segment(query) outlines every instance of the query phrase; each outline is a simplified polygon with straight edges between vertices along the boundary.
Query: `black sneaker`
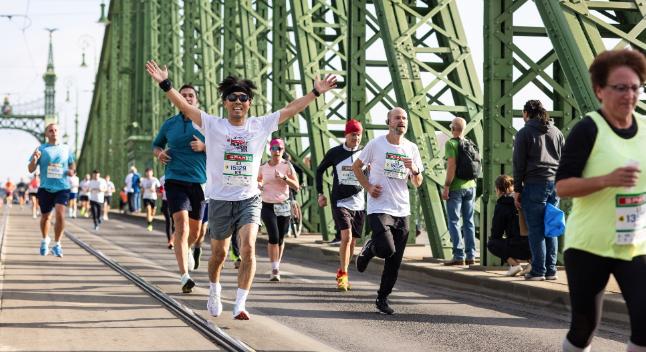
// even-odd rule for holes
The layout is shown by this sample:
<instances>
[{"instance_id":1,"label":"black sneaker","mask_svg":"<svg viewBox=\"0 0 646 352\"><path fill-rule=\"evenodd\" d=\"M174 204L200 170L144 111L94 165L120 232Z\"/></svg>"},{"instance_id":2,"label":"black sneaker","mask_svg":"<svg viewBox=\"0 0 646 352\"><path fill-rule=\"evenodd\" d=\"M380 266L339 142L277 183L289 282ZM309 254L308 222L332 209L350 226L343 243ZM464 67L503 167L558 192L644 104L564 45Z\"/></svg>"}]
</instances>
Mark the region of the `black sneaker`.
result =
<instances>
[{"instance_id":1,"label":"black sneaker","mask_svg":"<svg viewBox=\"0 0 646 352\"><path fill-rule=\"evenodd\" d=\"M364 272L366 269L369 262L374 256L372 249L372 243L374 242L370 238L364 245L361 251L356 259L356 268L358 272Z\"/></svg>"},{"instance_id":2,"label":"black sneaker","mask_svg":"<svg viewBox=\"0 0 646 352\"><path fill-rule=\"evenodd\" d=\"M182 292L185 293L190 293L192 292L192 288L195 286L195 282L190 278L188 278L186 282L182 285Z\"/></svg>"},{"instance_id":3,"label":"black sneaker","mask_svg":"<svg viewBox=\"0 0 646 352\"><path fill-rule=\"evenodd\" d=\"M197 270L199 268L202 251L202 248L200 247L195 247L193 250L194 265L193 270Z\"/></svg>"},{"instance_id":4,"label":"black sneaker","mask_svg":"<svg viewBox=\"0 0 646 352\"><path fill-rule=\"evenodd\" d=\"M388 315L392 315L394 314L394 310L389 306L388 299L386 298L377 298L375 302L376 306L377 309L379 313Z\"/></svg>"}]
</instances>

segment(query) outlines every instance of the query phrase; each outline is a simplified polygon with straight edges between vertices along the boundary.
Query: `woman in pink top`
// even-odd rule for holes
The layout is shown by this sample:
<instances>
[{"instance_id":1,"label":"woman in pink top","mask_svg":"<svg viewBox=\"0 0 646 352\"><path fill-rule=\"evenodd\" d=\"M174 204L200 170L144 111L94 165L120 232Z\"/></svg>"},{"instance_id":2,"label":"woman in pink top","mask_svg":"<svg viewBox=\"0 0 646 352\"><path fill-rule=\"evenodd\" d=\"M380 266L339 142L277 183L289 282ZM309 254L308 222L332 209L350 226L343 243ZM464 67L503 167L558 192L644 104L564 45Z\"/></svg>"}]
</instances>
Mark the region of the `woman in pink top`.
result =
<instances>
[{"instance_id":1,"label":"woman in pink top","mask_svg":"<svg viewBox=\"0 0 646 352\"><path fill-rule=\"evenodd\" d=\"M262 203L261 218L265 225L269 238L268 253L272 266L272 272L270 276L270 281L280 281L279 265L281 260L284 248L284 236L288 232L291 213L289 198L289 187L297 191L299 188L298 180L293 167L290 162L283 159L283 155L285 148L283 140L279 139L272 139L270 145L271 159L260 167L258 178L259 185L262 191L261 193Z\"/></svg>"}]
</instances>

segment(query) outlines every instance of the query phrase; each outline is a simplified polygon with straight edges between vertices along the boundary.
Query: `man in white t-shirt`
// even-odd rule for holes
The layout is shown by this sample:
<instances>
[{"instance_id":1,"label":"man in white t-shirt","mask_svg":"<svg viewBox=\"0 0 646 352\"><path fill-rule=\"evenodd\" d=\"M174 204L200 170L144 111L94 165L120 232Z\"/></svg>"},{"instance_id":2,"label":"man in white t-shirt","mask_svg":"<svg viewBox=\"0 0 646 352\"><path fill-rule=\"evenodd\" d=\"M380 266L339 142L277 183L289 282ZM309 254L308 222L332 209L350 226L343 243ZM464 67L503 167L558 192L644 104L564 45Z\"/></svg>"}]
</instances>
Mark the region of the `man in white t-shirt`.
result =
<instances>
[{"instance_id":1,"label":"man in white t-shirt","mask_svg":"<svg viewBox=\"0 0 646 352\"><path fill-rule=\"evenodd\" d=\"M328 75L322 80L315 80L312 91L304 96L293 101L279 111L260 117L247 117L256 87L251 81L229 76L220 83L218 88L227 115L225 119L209 115L188 103L171 85L166 67L162 69L152 60L146 64L147 71L165 92L167 97L184 115L192 120L194 125L205 137L206 150L207 182L205 196L209 198L209 233L211 240L212 255L209 261L210 292L207 307L211 315L218 316L222 313L220 275L227 253L232 233L238 232L242 262L238 274L238 287L233 312L234 319L249 320L249 313L245 310L246 299L254 277L256 264L255 251L255 242L260 223L261 202L256 181L264 148L272 132L276 131L279 125L302 111L319 96L336 86L336 76Z\"/></svg>"},{"instance_id":2,"label":"man in white t-shirt","mask_svg":"<svg viewBox=\"0 0 646 352\"><path fill-rule=\"evenodd\" d=\"M388 133L372 140L367 144L353 165L353 170L358 181L368 193L367 209L368 223L372 231L372 236L364 245L356 261L357 271L364 272L371 258L375 256L386 259L376 302L376 307L380 313L391 315L395 311L389 306L387 297L391 293L398 276L398 271L402 260L408 237L408 217L410 213L409 191L407 184L409 178L414 187L419 187L423 180L422 171L424 170L418 148L415 144L405 138L408 122L407 113L401 108L397 107L388 112L387 119ZM364 165L370 165L369 179L363 172Z\"/></svg>"},{"instance_id":3,"label":"man in white t-shirt","mask_svg":"<svg viewBox=\"0 0 646 352\"><path fill-rule=\"evenodd\" d=\"M79 189L79 185L80 181L78 176L76 174L75 170L70 172L70 176L69 174L68 179L70 185L69 210L69 218L77 218L77 201Z\"/></svg>"},{"instance_id":4,"label":"man in white t-shirt","mask_svg":"<svg viewBox=\"0 0 646 352\"><path fill-rule=\"evenodd\" d=\"M158 190L161 186L159 180L155 177L153 177L153 172L152 168L145 168L145 176L141 180L141 184L143 191L143 203L146 210L147 230L152 233L153 227L153 217L155 213L156 209L157 194Z\"/></svg>"},{"instance_id":5,"label":"man in white t-shirt","mask_svg":"<svg viewBox=\"0 0 646 352\"><path fill-rule=\"evenodd\" d=\"M102 222L103 208L105 192L107 189L107 184L105 180L101 178L98 170L94 170L92 173L92 179L88 182L89 194L89 199L90 205L94 226L95 231L98 231Z\"/></svg>"}]
</instances>

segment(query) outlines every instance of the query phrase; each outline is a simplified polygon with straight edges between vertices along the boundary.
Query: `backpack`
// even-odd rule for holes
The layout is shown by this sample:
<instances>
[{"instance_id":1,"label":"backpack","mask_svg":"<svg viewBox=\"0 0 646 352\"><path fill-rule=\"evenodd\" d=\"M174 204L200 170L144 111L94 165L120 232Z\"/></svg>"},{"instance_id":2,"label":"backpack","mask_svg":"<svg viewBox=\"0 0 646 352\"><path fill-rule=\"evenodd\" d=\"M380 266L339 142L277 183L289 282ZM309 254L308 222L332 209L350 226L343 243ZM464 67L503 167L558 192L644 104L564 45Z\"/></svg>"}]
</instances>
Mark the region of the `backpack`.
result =
<instances>
[{"instance_id":1,"label":"backpack","mask_svg":"<svg viewBox=\"0 0 646 352\"><path fill-rule=\"evenodd\" d=\"M456 160L456 177L465 180L470 180L475 179L480 175L482 163L478 148L476 144L466 138L463 138L458 140L458 152Z\"/></svg>"}]
</instances>

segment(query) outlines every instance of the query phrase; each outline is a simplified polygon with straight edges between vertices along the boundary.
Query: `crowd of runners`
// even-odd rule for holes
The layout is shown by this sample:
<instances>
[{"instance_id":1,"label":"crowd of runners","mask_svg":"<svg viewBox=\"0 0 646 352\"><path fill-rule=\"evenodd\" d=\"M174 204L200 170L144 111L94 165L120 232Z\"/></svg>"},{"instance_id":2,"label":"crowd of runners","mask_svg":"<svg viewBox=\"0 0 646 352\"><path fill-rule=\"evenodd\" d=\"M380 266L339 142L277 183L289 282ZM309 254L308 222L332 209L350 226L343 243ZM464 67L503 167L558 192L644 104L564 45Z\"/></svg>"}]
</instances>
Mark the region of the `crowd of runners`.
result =
<instances>
[{"instance_id":1,"label":"crowd of runners","mask_svg":"<svg viewBox=\"0 0 646 352\"><path fill-rule=\"evenodd\" d=\"M525 127L518 132L514 146L514 176L501 175L495 182L498 197L488 249L509 264L508 276L522 275L530 281L556 280L557 241L545 219L551 205L558 205L559 196L574 198L565 231L565 264L572 305L571 328L563 343L564 351L588 351L600 317L603 290L611 273L616 277L626 301L632 328L628 351L646 351L646 287L642 278L646 277L646 178L641 177L640 165L646 165L646 121L634 112L646 78L646 58L635 50L617 50L600 54L590 67L593 89L601 104L600 110L587 113L565 139L538 100L528 101L524 108ZM271 137L281 124L296 115L322 95L336 87L336 78L331 75L314 81L312 90L279 110L263 116L248 117L256 88L252 81L229 76L217 86L226 116L215 116L199 109L198 90L188 83L175 90L166 69L149 60L145 69L180 113L165 120L152 142L153 155L166 168L159 180L148 167L141 177L133 165L119 194L120 209L131 212L144 211L146 230L151 231L159 197L166 224L166 245L175 253L181 290L189 294L196 284L189 272L199 267L203 240L210 241L208 311L213 317L223 314L221 274L232 243L239 263L233 318L240 320L251 319L246 304L256 270L256 238L262 224L268 235L267 255L271 266L270 281L281 281L280 266L291 213L291 193L300 189L298 173L286 157L286 140ZM393 289L408 239L411 208L408 192L424 183L424 167L418 146L405 137L409 125L407 110L395 106L383 118L388 131L362 146L363 126L357 119L346 120L343 143L330 149L314 171L319 207L330 206L340 239L339 264L335 277L338 291L352 290L348 269L366 223L370 232L356 258L356 272L364 272L373 257L384 258L383 271L374 306L380 313L393 314L388 298ZM57 124L46 127L46 142L31 155L28 170L40 172L28 182L5 183L5 199L11 204L14 194L22 207L30 199L34 217L41 212L41 255L63 256L61 241L65 217L92 216L96 232L107 218L116 186L96 169L81 181L76 175L74 157L68 146L59 143ZM456 117L450 124L452 136L446 143L447 170L443 192L454 256L443 265L469 265L477 263L473 217L478 158L469 159L470 142L465 138L466 120ZM324 175L331 167L333 177L328 196L324 187ZM55 216L54 244L50 249L49 226ZM267 149L270 155L261 163Z\"/></svg>"}]
</instances>

